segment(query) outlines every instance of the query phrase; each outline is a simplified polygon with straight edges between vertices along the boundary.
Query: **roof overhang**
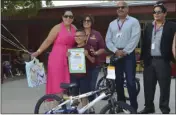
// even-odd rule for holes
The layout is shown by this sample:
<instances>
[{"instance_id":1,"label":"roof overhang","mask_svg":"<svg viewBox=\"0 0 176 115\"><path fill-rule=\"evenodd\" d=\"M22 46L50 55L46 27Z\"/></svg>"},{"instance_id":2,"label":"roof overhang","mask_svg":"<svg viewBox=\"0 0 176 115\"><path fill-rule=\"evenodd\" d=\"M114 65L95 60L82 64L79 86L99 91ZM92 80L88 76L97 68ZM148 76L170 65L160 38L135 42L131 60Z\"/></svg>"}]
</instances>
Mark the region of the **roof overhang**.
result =
<instances>
[{"instance_id":1,"label":"roof overhang","mask_svg":"<svg viewBox=\"0 0 176 115\"><path fill-rule=\"evenodd\" d=\"M87 4L73 5L67 5L59 6L45 7L41 8L41 10L44 9L55 9L70 8L76 8L80 7L93 8L111 8L116 7L116 5L117 1L113 1L109 2L105 1L104 2L98 3ZM136 6L149 5L153 5L158 1L127 1L127 4L130 6Z\"/></svg>"}]
</instances>

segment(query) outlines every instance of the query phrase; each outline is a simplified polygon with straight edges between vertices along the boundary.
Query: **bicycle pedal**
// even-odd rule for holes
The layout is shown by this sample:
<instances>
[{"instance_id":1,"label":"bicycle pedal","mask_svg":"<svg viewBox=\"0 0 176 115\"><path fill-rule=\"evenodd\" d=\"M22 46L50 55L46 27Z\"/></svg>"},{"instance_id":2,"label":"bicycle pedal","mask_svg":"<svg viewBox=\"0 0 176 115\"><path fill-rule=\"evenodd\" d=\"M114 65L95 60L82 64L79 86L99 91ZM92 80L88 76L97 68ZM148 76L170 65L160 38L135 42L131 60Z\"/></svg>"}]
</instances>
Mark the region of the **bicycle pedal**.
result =
<instances>
[{"instance_id":1,"label":"bicycle pedal","mask_svg":"<svg viewBox=\"0 0 176 115\"><path fill-rule=\"evenodd\" d=\"M95 109L93 108L91 108L88 110L89 114L95 114Z\"/></svg>"}]
</instances>

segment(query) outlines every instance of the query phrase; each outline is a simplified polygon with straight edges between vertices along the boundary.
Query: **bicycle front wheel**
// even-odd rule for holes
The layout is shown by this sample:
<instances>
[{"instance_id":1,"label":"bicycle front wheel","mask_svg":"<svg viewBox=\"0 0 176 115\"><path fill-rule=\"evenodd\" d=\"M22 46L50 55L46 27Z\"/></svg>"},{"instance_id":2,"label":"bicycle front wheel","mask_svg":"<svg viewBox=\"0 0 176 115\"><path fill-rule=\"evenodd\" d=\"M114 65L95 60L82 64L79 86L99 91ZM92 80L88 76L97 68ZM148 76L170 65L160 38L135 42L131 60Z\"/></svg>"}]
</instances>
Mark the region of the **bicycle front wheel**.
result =
<instances>
[{"instance_id":1,"label":"bicycle front wheel","mask_svg":"<svg viewBox=\"0 0 176 115\"><path fill-rule=\"evenodd\" d=\"M99 89L107 87L111 92L111 96L115 91L115 81L108 79L107 80L105 76L101 78L100 78L96 86L96 90L100 90ZM106 100L110 97L105 97L107 98L105 98L101 100ZM100 94L101 93L97 93L98 97Z\"/></svg>"},{"instance_id":2,"label":"bicycle front wheel","mask_svg":"<svg viewBox=\"0 0 176 115\"><path fill-rule=\"evenodd\" d=\"M40 98L36 104L34 111L34 114L39 114L43 113L43 114L55 107L59 104L60 104L61 100L62 99L58 96L53 94L47 94L49 95L44 95L44 96Z\"/></svg>"},{"instance_id":3,"label":"bicycle front wheel","mask_svg":"<svg viewBox=\"0 0 176 115\"><path fill-rule=\"evenodd\" d=\"M113 110L113 105L110 103L106 105L106 106L101 109L100 114L112 114L119 113L118 111L119 107L122 111L120 113L125 114L136 114L137 112L132 108L134 107L132 107L126 103L124 102L118 101L114 103L114 108Z\"/></svg>"}]
</instances>

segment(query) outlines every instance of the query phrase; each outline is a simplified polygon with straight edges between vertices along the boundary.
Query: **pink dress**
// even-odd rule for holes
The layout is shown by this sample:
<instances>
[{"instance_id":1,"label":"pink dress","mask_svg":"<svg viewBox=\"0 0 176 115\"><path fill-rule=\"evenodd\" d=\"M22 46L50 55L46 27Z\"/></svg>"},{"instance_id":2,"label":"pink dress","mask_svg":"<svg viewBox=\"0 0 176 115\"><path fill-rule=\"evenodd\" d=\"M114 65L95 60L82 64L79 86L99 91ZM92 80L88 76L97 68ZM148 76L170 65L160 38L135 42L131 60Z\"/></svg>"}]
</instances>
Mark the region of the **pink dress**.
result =
<instances>
[{"instance_id":1,"label":"pink dress","mask_svg":"<svg viewBox=\"0 0 176 115\"><path fill-rule=\"evenodd\" d=\"M67 58L66 54L68 49L72 48L75 44L74 36L76 31L74 27L72 25L71 28L71 32L68 32L66 28L62 22L61 25L61 29L55 41L51 52L48 59L48 72L47 77L46 90L46 94L57 94L62 92L64 90L60 88L60 83L62 82L69 83L70 81L69 66L68 68Z\"/></svg>"}]
</instances>

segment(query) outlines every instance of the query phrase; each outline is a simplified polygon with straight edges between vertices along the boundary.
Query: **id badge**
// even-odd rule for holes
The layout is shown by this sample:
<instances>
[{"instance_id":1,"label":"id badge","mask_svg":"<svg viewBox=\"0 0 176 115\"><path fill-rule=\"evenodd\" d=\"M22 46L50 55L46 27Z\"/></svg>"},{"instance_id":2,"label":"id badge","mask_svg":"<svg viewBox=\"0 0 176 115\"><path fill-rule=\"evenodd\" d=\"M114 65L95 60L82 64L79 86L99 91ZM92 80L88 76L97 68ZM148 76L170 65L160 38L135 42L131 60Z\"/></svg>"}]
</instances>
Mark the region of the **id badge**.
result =
<instances>
[{"instance_id":1,"label":"id badge","mask_svg":"<svg viewBox=\"0 0 176 115\"><path fill-rule=\"evenodd\" d=\"M110 56L106 56L106 63L109 64L110 62Z\"/></svg>"},{"instance_id":2,"label":"id badge","mask_svg":"<svg viewBox=\"0 0 176 115\"><path fill-rule=\"evenodd\" d=\"M155 49L155 43L152 43L151 48L152 50Z\"/></svg>"},{"instance_id":3,"label":"id badge","mask_svg":"<svg viewBox=\"0 0 176 115\"><path fill-rule=\"evenodd\" d=\"M122 36L122 33L120 32L116 34L116 37L119 38Z\"/></svg>"}]
</instances>

